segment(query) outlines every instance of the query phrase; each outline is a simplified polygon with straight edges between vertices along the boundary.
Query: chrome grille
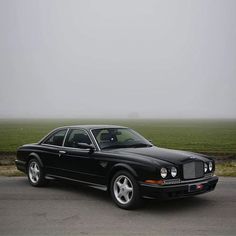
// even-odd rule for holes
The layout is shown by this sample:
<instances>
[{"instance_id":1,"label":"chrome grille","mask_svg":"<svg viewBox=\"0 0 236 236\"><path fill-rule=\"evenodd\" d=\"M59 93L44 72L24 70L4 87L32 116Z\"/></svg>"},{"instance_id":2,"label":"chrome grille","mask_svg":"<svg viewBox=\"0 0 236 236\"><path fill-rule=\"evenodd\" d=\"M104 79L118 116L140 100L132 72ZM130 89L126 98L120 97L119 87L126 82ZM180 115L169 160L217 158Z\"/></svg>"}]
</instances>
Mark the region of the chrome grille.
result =
<instances>
[{"instance_id":1,"label":"chrome grille","mask_svg":"<svg viewBox=\"0 0 236 236\"><path fill-rule=\"evenodd\" d=\"M203 162L199 161L192 161L194 162L190 162L183 165L183 175L184 179L191 179L203 177L204 173L204 167Z\"/></svg>"}]
</instances>

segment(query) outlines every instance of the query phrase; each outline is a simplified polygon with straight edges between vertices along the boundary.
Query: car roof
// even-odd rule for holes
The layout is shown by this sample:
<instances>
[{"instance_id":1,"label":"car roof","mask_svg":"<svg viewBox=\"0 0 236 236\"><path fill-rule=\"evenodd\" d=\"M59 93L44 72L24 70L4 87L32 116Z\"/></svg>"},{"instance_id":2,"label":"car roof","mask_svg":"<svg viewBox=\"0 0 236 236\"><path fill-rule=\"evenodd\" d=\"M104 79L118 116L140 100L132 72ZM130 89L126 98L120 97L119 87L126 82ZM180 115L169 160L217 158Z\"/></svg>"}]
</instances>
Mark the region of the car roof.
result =
<instances>
[{"instance_id":1,"label":"car roof","mask_svg":"<svg viewBox=\"0 0 236 236\"><path fill-rule=\"evenodd\" d=\"M128 127L113 125L70 125L68 126L64 126L53 129L52 131L45 136L38 142L39 144L44 142L47 138L55 132L60 130L65 129L71 128L72 129L81 128L86 130L89 131L93 129L100 129L117 128L126 128Z\"/></svg>"},{"instance_id":2,"label":"car roof","mask_svg":"<svg viewBox=\"0 0 236 236\"><path fill-rule=\"evenodd\" d=\"M98 124L100 125L73 125L60 127L57 129L68 128L82 128L87 130L96 129L100 129L115 128L127 128L127 127L115 125L102 125Z\"/></svg>"}]
</instances>

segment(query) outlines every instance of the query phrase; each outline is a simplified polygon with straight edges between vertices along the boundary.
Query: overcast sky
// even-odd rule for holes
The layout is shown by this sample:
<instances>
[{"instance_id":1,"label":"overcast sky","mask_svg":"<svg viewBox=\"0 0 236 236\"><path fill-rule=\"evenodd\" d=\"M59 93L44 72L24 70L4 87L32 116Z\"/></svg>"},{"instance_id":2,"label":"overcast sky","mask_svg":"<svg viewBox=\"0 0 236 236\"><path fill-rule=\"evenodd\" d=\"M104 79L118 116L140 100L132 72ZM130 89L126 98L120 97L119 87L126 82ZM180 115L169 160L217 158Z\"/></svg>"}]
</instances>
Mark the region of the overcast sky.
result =
<instances>
[{"instance_id":1,"label":"overcast sky","mask_svg":"<svg viewBox=\"0 0 236 236\"><path fill-rule=\"evenodd\" d=\"M0 0L0 118L30 117L53 117L100 118L104 117L121 118L133 117L146 118L236 118L236 1L222 0L178 0L168 1L148 0L90 1L86 0L82 1L48 1Z\"/></svg>"}]
</instances>

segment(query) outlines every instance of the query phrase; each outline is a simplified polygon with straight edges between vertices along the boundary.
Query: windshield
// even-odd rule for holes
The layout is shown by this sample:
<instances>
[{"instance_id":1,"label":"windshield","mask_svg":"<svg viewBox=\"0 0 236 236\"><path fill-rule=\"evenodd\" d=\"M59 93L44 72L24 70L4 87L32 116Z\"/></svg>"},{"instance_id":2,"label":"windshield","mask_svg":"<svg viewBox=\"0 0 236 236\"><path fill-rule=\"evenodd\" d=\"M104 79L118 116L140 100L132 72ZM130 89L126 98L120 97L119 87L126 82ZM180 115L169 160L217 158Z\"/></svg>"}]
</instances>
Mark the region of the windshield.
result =
<instances>
[{"instance_id":1,"label":"windshield","mask_svg":"<svg viewBox=\"0 0 236 236\"><path fill-rule=\"evenodd\" d=\"M104 128L100 129L93 129L92 132L97 142L101 149L123 148L127 148L134 147L138 148L139 147L150 147L153 145L152 144L140 135L131 129L127 128Z\"/></svg>"}]
</instances>

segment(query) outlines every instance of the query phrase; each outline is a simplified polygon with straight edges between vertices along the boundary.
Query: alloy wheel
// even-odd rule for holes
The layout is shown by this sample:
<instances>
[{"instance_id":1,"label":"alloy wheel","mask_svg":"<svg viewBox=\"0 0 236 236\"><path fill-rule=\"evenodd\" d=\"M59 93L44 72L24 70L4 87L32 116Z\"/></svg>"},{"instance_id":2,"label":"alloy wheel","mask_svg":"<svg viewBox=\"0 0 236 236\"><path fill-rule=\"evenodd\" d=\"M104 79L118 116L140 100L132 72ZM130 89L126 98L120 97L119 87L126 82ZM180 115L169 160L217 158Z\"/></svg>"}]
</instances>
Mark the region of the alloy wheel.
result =
<instances>
[{"instance_id":1,"label":"alloy wheel","mask_svg":"<svg viewBox=\"0 0 236 236\"><path fill-rule=\"evenodd\" d=\"M128 177L124 175L120 175L115 179L113 187L114 195L118 202L125 205L126 204L127 204L132 200L133 194L133 190L134 192L133 186L131 181Z\"/></svg>"},{"instance_id":2,"label":"alloy wheel","mask_svg":"<svg viewBox=\"0 0 236 236\"><path fill-rule=\"evenodd\" d=\"M34 184L38 183L40 176L40 168L37 162L33 161L32 161L29 166L29 177L33 184L34 182Z\"/></svg>"}]
</instances>

